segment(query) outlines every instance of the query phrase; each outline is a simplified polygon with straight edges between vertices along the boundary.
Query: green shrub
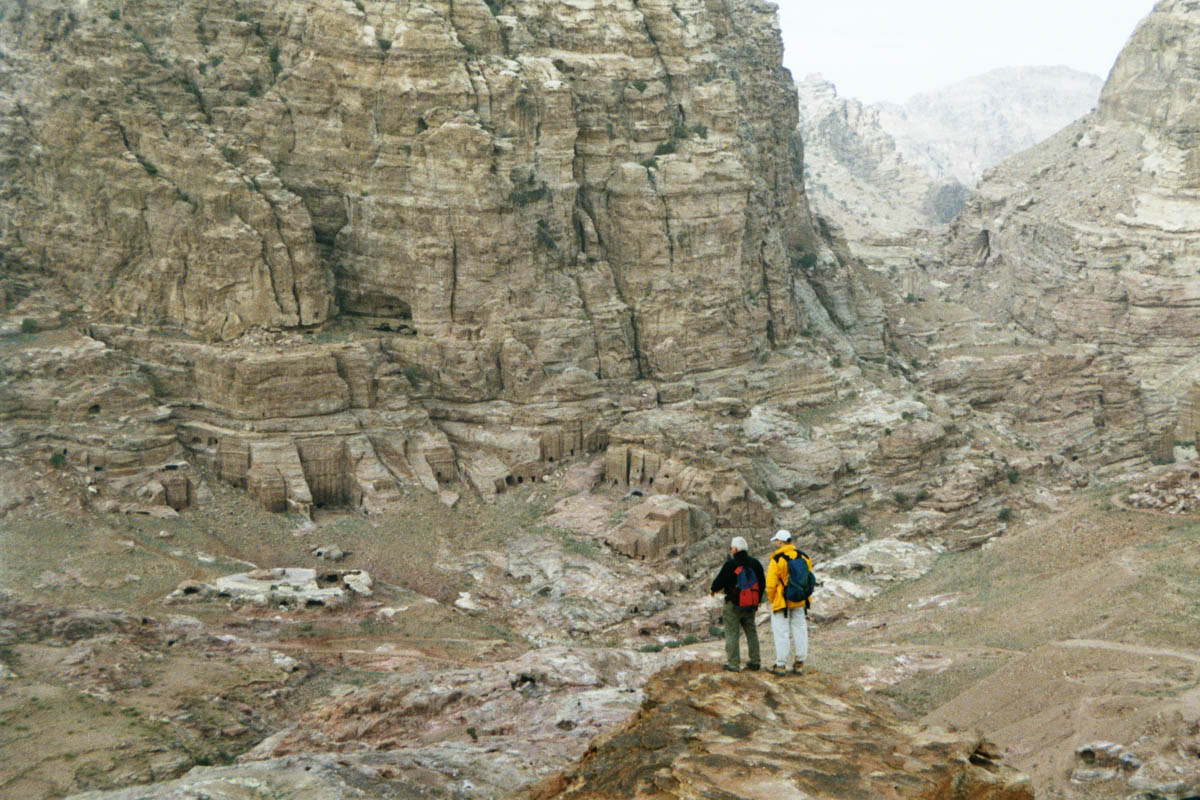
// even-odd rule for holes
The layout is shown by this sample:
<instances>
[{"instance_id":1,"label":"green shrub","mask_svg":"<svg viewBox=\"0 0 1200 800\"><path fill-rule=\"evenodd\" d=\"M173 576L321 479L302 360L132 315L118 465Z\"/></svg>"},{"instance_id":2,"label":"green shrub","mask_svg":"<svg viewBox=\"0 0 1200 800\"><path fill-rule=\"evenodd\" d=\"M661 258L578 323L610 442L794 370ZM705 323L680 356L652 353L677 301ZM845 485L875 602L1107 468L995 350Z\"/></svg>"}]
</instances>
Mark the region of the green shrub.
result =
<instances>
[{"instance_id":1,"label":"green shrub","mask_svg":"<svg viewBox=\"0 0 1200 800\"><path fill-rule=\"evenodd\" d=\"M840 368L844 365L840 355L834 355L831 359L830 363L833 368Z\"/></svg>"},{"instance_id":2,"label":"green shrub","mask_svg":"<svg viewBox=\"0 0 1200 800\"><path fill-rule=\"evenodd\" d=\"M664 649L664 645L656 643L649 644L643 645L639 648L639 652L651 652L655 653L660 652Z\"/></svg>"},{"instance_id":3,"label":"green shrub","mask_svg":"<svg viewBox=\"0 0 1200 800\"><path fill-rule=\"evenodd\" d=\"M778 501L778 496L776 492L768 488L765 492L766 499L772 504L776 504Z\"/></svg>"},{"instance_id":4,"label":"green shrub","mask_svg":"<svg viewBox=\"0 0 1200 800\"><path fill-rule=\"evenodd\" d=\"M722 638L724 635L724 630L721 626L711 625L708 631L710 637L715 638Z\"/></svg>"},{"instance_id":5,"label":"green shrub","mask_svg":"<svg viewBox=\"0 0 1200 800\"><path fill-rule=\"evenodd\" d=\"M648 85L646 81L638 79L631 82L631 85L640 93L644 93Z\"/></svg>"},{"instance_id":6,"label":"green shrub","mask_svg":"<svg viewBox=\"0 0 1200 800\"><path fill-rule=\"evenodd\" d=\"M999 509L997 516L1000 521L1008 521L1012 519L1013 515L1012 508L1005 506Z\"/></svg>"},{"instance_id":7,"label":"green shrub","mask_svg":"<svg viewBox=\"0 0 1200 800\"><path fill-rule=\"evenodd\" d=\"M66 465L67 461L65 453L61 451L54 451L49 458L49 464L56 469L61 469Z\"/></svg>"},{"instance_id":8,"label":"green shrub","mask_svg":"<svg viewBox=\"0 0 1200 800\"><path fill-rule=\"evenodd\" d=\"M905 295L904 301L909 304L913 304L916 303L917 299L914 293L910 292Z\"/></svg>"},{"instance_id":9,"label":"green shrub","mask_svg":"<svg viewBox=\"0 0 1200 800\"><path fill-rule=\"evenodd\" d=\"M909 503L909 498L903 491L896 491L893 496L894 499L897 504L902 507L907 507Z\"/></svg>"},{"instance_id":10,"label":"green shrub","mask_svg":"<svg viewBox=\"0 0 1200 800\"><path fill-rule=\"evenodd\" d=\"M392 45L392 41L388 39L382 38L377 38L376 42L378 46L382 52L387 53L390 49Z\"/></svg>"},{"instance_id":11,"label":"green shrub","mask_svg":"<svg viewBox=\"0 0 1200 800\"><path fill-rule=\"evenodd\" d=\"M915 498L916 502L922 502L929 499L931 497L931 493L926 489L920 489Z\"/></svg>"},{"instance_id":12,"label":"green shrub","mask_svg":"<svg viewBox=\"0 0 1200 800\"><path fill-rule=\"evenodd\" d=\"M650 158L644 160L640 162L640 165L649 170L658 168L658 164L656 158Z\"/></svg>"},{"instance_id":13,"label":"green shrub","mask_svg":"<svg viewBox=\"0 0 1200 800\"><path fill-rule=\"evenodd\" d=\"M510 192L509 199L512 204L519 206L524 206L543 199L550 195L548 187L543 183L539 183L534 186L520 186L516 187Z\"/></svg>"},{"instance_id":14,"label":"green shrub","mask_svg":"<svg viewBox=\"0 0 1200 800\"><path fill-rule=\"evenodd\" d=\"M1014 484L1018 482L1020 475L1019 470L1014 467L1010 467L1005 471L1005 476L1009 482Z\"/></svg>"},{"instance_id":15,"label":"green shrub","mask_svg":"<svg viewBox=\"0 0 1200 800\"><path fill-rule=\"evenodd\" d=\"M810 270L816 266L818 260L815 253L807 251L802 251L792 258L792 267L806 270Z\"/></svg>"},{"instance_id":16,"label":"green shrub","mask_svg":"<svg viewBox=\"0 0 1200 800\"><path fill-rule=\"evenodd\" d=\"M250 97L255 98L259 98L262 94L262 88L256 81L247 89L247 93Z\"/></svg>"},{"instance_id":17,"label":"green shrub","mask_svg":"<svg viewBox=\"0 0 1200 800\"><path fill-rule=\"evenodd\" d=\"M697 124L691 127L691 133L701 139L706 140L708 135L708 128L703 124Z\"/></svg>"},{"instance_id":18,"label":"green shrub","mask_svg":"<svg viewBox=\"0 0 1200 800\"><path fill-rule=\"evenodd\" d=\"M37 321L31 318L23 318L20 324L20 329L21 333L30 334L38 332L38 325Z\"/></svg>"},{"instance_id":19,"label":"green shrub","mask_svg":"<svg viewBox=\"0 0 1200 800\"><path fill-rule=\"evenodd\" d=\"M114 20L119 20L120 16L120 11L116 8L108 10L108 15L109 19Z\"/></svg>"},{"instance_id":20,"label":"green shrub","mask_svg":"<svg viewBox=\"0 0 1200 800\"><path fill-rule=\"evenodd\" d=\"M674 154L676 151L676 144L675 140L668 140L659 144L656 149L654 155L657 156Z\"/></svg>"},{"instance_id":21,"label":"green shrub","mask_svg":"<svg viewBox=\"0 0 1200 800\"><path fill-rule=\"evenodd\" d=\"M838 520L843 527L850 528L857 528L860 524L860 519L858 509L845 509L839 513Z\"/></svg>"},{"instance_id":22,"label":"green shrub","mask_svg":"<svg viewBox=\"0 0 1200 800\"><path fill-rule=\"evenodd\" d=\"M543 219L538 219L535 236L538 243L547 249L552 250L557 250L557 245L549 229L548 223Z\"/></svg>"}]
</instances>

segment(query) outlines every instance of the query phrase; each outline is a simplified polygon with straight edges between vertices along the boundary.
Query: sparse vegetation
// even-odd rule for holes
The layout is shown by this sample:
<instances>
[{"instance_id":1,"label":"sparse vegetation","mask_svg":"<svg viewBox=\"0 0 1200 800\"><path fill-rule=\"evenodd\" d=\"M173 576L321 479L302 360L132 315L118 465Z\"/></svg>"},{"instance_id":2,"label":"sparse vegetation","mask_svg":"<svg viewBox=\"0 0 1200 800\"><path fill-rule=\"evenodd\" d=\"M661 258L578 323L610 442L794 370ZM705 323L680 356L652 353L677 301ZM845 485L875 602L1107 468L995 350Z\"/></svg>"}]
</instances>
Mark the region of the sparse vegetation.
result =
<instances>
[{"instance_id":1,"label":"sparse vegetation","mask_svg":"<svg viewBox=\"0 0 1200 800\"><path fill-rule=\"evenodd\" d=\"M1013 512L1011 508L1006 506L1000 508L997 514L997 517L1000 521L1005 522L1010 521L1013 517Z\"/></svg>"},{"instance_id":2,"label":"sparse vegetation","mask_svg":"<svg viewBox=\"0 0 1200 800\"><path fill-rule=\"evenodd\" d=\"M1018 469L1014 467L1010 467L1005 471L1005 476L1010 483L1014 484L1018 482L1020 478L1020 473Z\"/></svg>"},{"instance_id":3,"label":"sparse vegetation","mask_svg":"<svg viewBox=\"0 0 1200 800\"><path fill-rule=\"evenodd\" d=\"M657 156L674 154L676 151L676 143L674 139L661 142L656 148L654 155Z\"/></svg>"},{"instance_id":4,"label":"sparse vegetation","mask_svg":"<svg viewBox=\"0 0 1200 800\"><path fill-rule=\"evenodd\" d=\"M546 249L551 250L557 250L557 244L552 234L549 229L549 224L544 218L537 221L535 236L537 242Z\"/></svg>"},{"instance_id":5,"label":"sparse vegetation","mask_svg":"<svg viewBox=\"0 0 1200 800\"><path fill-rule=\"evenodd\" d=\"M23 318L20 324L20 331L25 334L32 334L37 332L39 328L37 321L31 318Z\"/></svg>"},{"instance_id":6,"label":"sparse vegetation","mask_svg":"<svg viewBox=\"0 0 1200 800\"><path fill-rule=\"evenodd\" d=\"M817 255L810 251L802 250L792 257L792 268L808 271L814 268L818 261Z\"/></svg>"},{"instance_id":7,"label":"sparse vegetation","mask_svg":"<svg viewBox=\"0 0 1200 800\"><path fill-rule=\"evenodd\" d=\"M849 508L841 511L838 516L838 523L844 527L852 529L857 529L860 525L860 518L858 509Z\"/></svg>"},{"instance_id":8,"label":"sparse vegetation","mask_svg":"<svg viewBox=\"0 0 1200 800\"><path fill-rule=\"evenodd\" d=\"M644 93L648 85L646 81L641 79L637 79L631 82L631 86L635 89L640 93Z\"/></svg>"},{"instance_id":9,"label":"sparse vegetation","mask_svg":"<svg viewBox=\"0 0 1200 800\"><path fill-rule=\"evenodd\" d=\"M380 37L376 39L377 46L383 53L387 53L390 49L392 45L392 40Z\"/></svg>"}]
</instances>

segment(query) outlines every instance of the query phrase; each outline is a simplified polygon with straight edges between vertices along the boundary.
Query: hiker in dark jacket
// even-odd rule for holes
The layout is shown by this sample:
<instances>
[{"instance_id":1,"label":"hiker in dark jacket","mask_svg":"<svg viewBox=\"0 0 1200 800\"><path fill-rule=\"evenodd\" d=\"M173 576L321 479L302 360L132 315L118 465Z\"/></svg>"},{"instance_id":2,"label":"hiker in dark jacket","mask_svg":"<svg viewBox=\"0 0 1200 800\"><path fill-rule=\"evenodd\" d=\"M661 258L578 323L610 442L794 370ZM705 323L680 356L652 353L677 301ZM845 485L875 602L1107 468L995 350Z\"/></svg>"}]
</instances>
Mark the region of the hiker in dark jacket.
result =
<instances>
[{"instance_id":1,"label":"hiker in dark jacket","mask_svg":"<svg viewBox=\"0 0 1200 800\"><path fill-rule=\"evenodd\" d=\"M726 658L724 669L731 671L739 671L740 657L739 643L741 632L745 631L748 647L747 670L756 670L760 669L760 651L755 619L758 604L765 594L765 575L761 563L748 554L746 540L742 537L736 537L731 540L730 555L712 582L711 593L725 592L722 618L725 634ZM742 580L741 584L752 583L755 588L744 593L739 587L739 575L745 575L745 570L753 574L752 581Z\"/></svg>"}]
</instances>

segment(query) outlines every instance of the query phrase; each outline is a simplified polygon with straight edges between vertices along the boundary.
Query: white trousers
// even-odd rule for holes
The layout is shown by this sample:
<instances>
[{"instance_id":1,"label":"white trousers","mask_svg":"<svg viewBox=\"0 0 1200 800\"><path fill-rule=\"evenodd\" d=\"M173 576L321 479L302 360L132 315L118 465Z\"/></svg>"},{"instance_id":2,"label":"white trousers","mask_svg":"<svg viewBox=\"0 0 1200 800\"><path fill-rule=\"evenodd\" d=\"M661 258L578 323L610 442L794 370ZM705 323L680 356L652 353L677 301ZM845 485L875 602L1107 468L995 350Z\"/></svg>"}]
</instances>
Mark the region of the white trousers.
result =
<instances>
[{"instance_id":1,"label":"white trousers","mask_svg":"<svg viewBox=\"0 0 1200 800\"><path fill-rule=\"evenodd\" d=\"M788 609L787 616L782 610L773 612L770 619L775 651L775 665L779 667L789 667L787 657L790 650L794 650L796 662L807 660L808 645L807 618L803 608Z\"/></svg>"}]
</instances>

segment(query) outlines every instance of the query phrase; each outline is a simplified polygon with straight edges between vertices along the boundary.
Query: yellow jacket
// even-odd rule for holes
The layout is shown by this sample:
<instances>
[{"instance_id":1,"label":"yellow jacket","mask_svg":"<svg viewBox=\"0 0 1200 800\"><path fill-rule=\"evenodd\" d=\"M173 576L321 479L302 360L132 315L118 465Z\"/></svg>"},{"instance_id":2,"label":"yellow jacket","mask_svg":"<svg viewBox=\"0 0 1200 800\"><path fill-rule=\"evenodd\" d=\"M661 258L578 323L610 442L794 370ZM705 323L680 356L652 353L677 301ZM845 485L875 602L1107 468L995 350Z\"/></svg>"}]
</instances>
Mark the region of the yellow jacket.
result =
<instances>
[{"instance_id":1,"label":"yellow jacket","mask_svg":"<svg viewBox=\"0 0 1200 800\"><path fill-rule=\"evenodd\" d=\"M808 601L794 602L785 601L784 590L787 580L787 564L781 555L791 559L802 557L811 571L812 565L811 559L806 556L800 556L792 543L781 543L779 547L772 553L766 573L766 592L773 612L789 608L802 608L808 606Z\"/></svg>"}]
</instances>

